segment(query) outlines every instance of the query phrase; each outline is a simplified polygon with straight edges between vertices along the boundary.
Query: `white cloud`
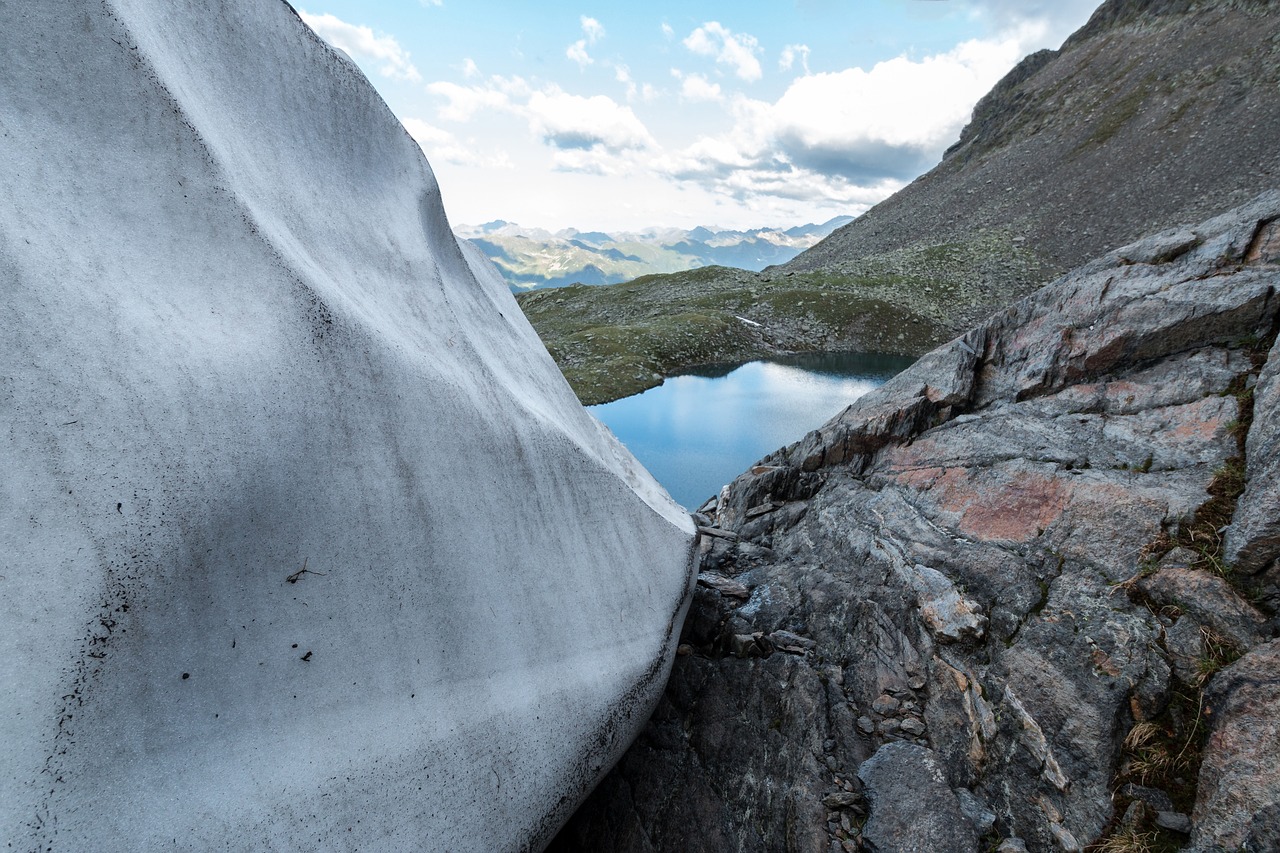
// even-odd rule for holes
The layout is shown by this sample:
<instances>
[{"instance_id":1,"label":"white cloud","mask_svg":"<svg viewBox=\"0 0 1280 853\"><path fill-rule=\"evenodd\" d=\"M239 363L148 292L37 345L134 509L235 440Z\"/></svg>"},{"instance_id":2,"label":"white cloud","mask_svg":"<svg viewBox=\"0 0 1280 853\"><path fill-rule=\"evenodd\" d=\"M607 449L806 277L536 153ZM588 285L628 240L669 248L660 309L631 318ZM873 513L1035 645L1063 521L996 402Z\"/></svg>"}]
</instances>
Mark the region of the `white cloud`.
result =
<instances>
[{"instance_id":1,"label":"white cloud","mask_svg":"<svg viewBox=\"0 0 1280 853\"><path fill-rule=\"evenodd\" d=\"M464 59L461 69L466 78L473 78L478 77L480 73L477 65L472 58L468 57Z\"/></svg>"},{"instance_id":2,"label":"white cloud","mask_svg":"<svg viewBox=\"0 0 1280 853\"><path fill-rule=\"evenodd\" d=\"M710 82L707 78L699 74L689 74L683 78L681 88L681 97L687 101L695 102L718 101L723 97L719 84Z\"/></svg>"},{"instance_id":3,"label":"white cloud","mask_svg":"<svg viewBox=\"0 0 1280 853\"><path fill-rule=\"evenodd\" d=\"M637 85L632 77L628 66L621 64L614 64L615 80L625 87L627 100L634 100L638 91Z\"/></svg>"},{"instance_id":4,"label":"white cloud","mask_svg":"<svg viewBox=\"0 0 1280 853\"><path fill-rule=\"evenodd\" d=\"M425 7L439 7L443 5L443 0L419 0L420 4Z\"/></svg>"},{"instance_id":5,"label":"white cloud","mask_svg":"<svg viewBox=\"0 0 1280 853\"><path fill-rule=\"evenodd\" d=\"M514 168L505 151L483 156L473 144L465 144L449 131L430 124L420 119L410 117L403 120L403 124L432 164L443 162L466 166L482 166L488 168Z\"/></svg>"},{"instance_id":6,"label":"white cloud","mask_svg":"<svg viewBox=\"0 0 1280 853\"><path fill-rule=\"evenodd\" d=\"M580 173L590 175L613 177L633 175L643 170L646 164L640 159L635 151L614 151L597 147L588 149L572 149L556 150L551 158L554 171Z\"/></svg>"},{"instance_id":7,"label":"white cloud","mask_svg":"<svg viewBox=\"0 0 1280 853\"><path fill-rule=\"evenodd\" d=\"M578 64L580 68L584 68L588 65L593 63L594 59L586 51L587 43L585 39L581 39L571 44L566 50L566 57Z\"/></svg>"},{"instance_id":8,"label":"white cloud","mask_svg":"<svg viewBox=\"0 0 1280 853\"><path fill-rule=\"evenodd\" d=\"M834 73L810 74L797 78L767 113L773 136L794 162L808 162L823 172L904 176L915 173L954 140L970 115L973 105L1021 57L1020 45L1011 39L997 42L967 41L949 52L914 61L903 56L879 63L867 71L855 67Z\"/></svg>"},{"instance_id":9,"label":"white cloud","mask_svg":"<svg viewBox=\"0 0 1280 853\"><path fill-rule=\"evenodd\" d=\"M1001 31L1027 24L1043 28L1049 44L1055 47L1064 38L1082 25L1099 5L1099 0L961 0L961 4L968 7L974 15L984 18L996 29Z\"/></svg>"},{"instance_id":10,"label":"white cloud","mask_svg":"<svg viewBox=\"0 0 1280 853\"><path fill-rule=\"evenodd\" d=\"M808 60L810 52L810 48L806 45L802 44L786 45L781 54L779 60L779 69L785 71L792 68L797 58L800 60L801 66L805 74L809 74Z\"/></svg>"},{"instance_id":11,"label":"white cloud","mask_svg":"<svg viewBox=\"0 0 1280 853\"><path fill-rule=\"evenodd\" d=\"M580 22L584 35L589 43L593 44L605 36L605 29L597 19L583 15L580 18Z\"/></svg>"},{"instance_id":12,"label":"white cloud","mask_svg":"<svg viewBox=\"0 0 1280 853\"><path fill-rule=\"evenodd\" d=\"M629 108L601 95L586 97L569 94L553 85L543 90L533 92L522 111L529 121L531 130L555 148L563 150L588 150L598 147L612 152L653 147L656 143L644 125Z\"/></svg>"},{"instance_id":13,"label":"white cloud","mask_svg":"<svg viewBox=\"0 0 1280 853\"><path fill-rule=\"evenodd\" d=\"M661 25L661 30L664 36L668 39L672 39L674 36L674 30L669 23L663 22Z\"/></svg>"},{"instance_id":14,"label":"white cloud","mask_svg":"<svg viewBox=\"0 0 1280 853\"><path fill-rule=\"evenodd\" d=\"M507 108L510 102L508 93L490 85L472 86L464 86L444 81L430 83L426 88L428 92L447 99L448 103L439 109L440 117L449 121L468 122L480 111Z\"/></svg>"},{"instance_id":15,"label":"white cloud","mask_svg":"<svg viewBox=\"0 0 1280 853\"><path fill-rule=\"evenodd\" d=\"M594 44L605 35L605 29L597 19L583 15L580 19L580 24L584 37L571 44L566 50L566 57L577 63L580 69L584 69L595 61L589 54L587 50L588 45Z\"/></svg>"},{"instance_id":16,"label":"white cloud","mask_svg":"<svg viewBox=\"0 0 1280 853\"><path fill-rule=\"evenodd\" d=\"M1003 39L965 42L949 52L914 60L902 55L871 67L798 76L775 103L738 96L731 103L734 128L723 136L702 138L684 150L662 158L658 168L677 180L691 182L742 201L764 196L859 205L875 204L934 163L967 121L974 103L1021 57L1022 38L1011 36ZM804 55L792 46L792 62Z\"/></svg>"},{"instance_id":17,"label":"white cloud","mask_svg":"<svg viewBox=\"0 0 1280 853\"><path fill-rule=\"evenodd\" d=\"M316 15L299 9L298 13L305 23L330 44L346 53L355 61L366 60L375 64L379 73L385 77L413 82L421 82L421 76L410 60L410 54L401 47L394 37L387 35L378 35L369 27L347 23L328 13Z\"/></svg>"},{"instance_id":18,"label":"white cloud","mask_svg":"<svg viewBox=\"0 0 1280 853\"><path fill-rule=\"evenodd\" d=\"M468 86L443 81L430 84L426 89L446 101L437 111L441 119L466 123L481 111L504 113L524 119L532 134L554 150L554 162L557 169L612 174L613 162L623 155L657 149L657 142L631 109L604 95L587 97L571 94L554 84L546 84L536 90L520 77L494 76L484 83ZM421 122L410 129L418 139L439 145L449 141L440 136L444 131ZM623 67L618 79L627 75Z\"/></svg>"},{"instance_id":19,"label":"white cloud","mask_svg":"<svg viewBox=\"0 0 1280 853\"><path fill-rule=\"evenodd\" d=\"M738 77L749 82L758 81L762 76L762 67L754 54L760 52L758 40L749 34L736 34L715 21L710 21L695 29L683 42L686 48L697 54L716 58L715 62L731 67Z\"/></svg>"}]
</instances>

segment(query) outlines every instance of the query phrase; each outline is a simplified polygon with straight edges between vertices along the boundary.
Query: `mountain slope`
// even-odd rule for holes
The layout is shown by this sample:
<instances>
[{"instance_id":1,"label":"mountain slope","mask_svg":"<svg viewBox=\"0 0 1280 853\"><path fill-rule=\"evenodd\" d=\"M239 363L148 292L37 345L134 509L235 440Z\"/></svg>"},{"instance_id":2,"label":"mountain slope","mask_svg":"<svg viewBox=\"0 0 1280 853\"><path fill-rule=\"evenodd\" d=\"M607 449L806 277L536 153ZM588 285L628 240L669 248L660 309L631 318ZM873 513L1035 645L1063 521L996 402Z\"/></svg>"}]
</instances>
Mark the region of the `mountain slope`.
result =
<instances>
[{"instance_id":1,"label":"mountain slope","mask_svg":"<svg viewBox=\"0 0 1280 853\"><path fill-rule=\"evenodd\" d=\"M1126 0L1104 3L1087 24L1056 51L1042 51L1026 58L976 106L971 122L935 169L785 266L788 270L838 269L847 259L905 246L963 240L983 229L1005 229L1022 238L1055 275L1098 253L1164 227L1198 221L1213 211L1246 201L1263 188L1280 184L1280 97L1280 4L1271 0L1252 2L1190 2L1186 0Z\"/></svg>"},{"instance_id":2,"label":"mountain slope","mask_svg":"<svg viewBox=\"0 0 1280 853\"><path fill-rule=\"evenodd\" d=\"M662 689L689 589L692 524L638 464L577 402L490 264L452 236L431 171L417 146L351 61L322 41L280 0L240 0L209 7L193 0L63 0L5 6L0 117L0 470L0 836L12 850L525 850L539 847L631 739Z\"/></svg>"},{"instance_id":3,"label":"mountain slope","mask_svg":"<svg viewBox=\"0 0 1280 853\"><path fill-rule=\"evenodd\" d=\"M982 100L958 143L936 168L790 262L758 273L680 274L637 281L629 290L522 297L520 303L583 400L597 401L630 392L700 360L731 360L783 350L864 349L920 354L1093 254L1152 231L1196 220L1280 183L1280 3L1275 0L1109 0L1058 52L1042 51L1023 61ZM700 346L687 346L688 334L702 339Z\"/></svg>"}]
</instances>

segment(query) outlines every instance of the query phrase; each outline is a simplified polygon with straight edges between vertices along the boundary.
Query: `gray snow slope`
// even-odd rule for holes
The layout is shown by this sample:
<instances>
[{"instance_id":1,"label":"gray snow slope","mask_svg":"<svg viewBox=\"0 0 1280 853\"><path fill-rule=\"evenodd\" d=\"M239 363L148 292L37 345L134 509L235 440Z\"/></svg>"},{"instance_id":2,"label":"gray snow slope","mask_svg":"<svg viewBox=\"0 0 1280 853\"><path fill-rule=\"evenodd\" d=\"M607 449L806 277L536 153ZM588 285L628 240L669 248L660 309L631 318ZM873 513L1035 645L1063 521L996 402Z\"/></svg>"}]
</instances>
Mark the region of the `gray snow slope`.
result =
<instances>
[{"instance_id":1,"label":"gray snow slope","mask_svg":"<svg viewBox=\"0 0 1280 853\"><path fill-rule=\"evenodd\" d=\"M633 737L662 688L690 587L691 522L640 466L580 406L490 264L454 242L429 165L354 65L315 36L281 0L208 4L187 0L61 0L0 4L0 319L0 845L17 850L321 849L494 851L538 848Z\"/></svg>"}]
</instances>

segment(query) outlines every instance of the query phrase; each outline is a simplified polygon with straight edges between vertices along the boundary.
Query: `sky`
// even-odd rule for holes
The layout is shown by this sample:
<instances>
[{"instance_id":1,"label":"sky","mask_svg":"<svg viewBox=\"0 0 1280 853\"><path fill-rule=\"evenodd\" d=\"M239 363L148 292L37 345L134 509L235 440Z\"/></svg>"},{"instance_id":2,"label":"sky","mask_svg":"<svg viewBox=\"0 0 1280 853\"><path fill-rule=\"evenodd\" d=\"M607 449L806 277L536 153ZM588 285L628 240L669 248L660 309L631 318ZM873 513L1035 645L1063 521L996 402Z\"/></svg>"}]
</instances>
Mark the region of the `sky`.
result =
<instances>
[{"instance_id":1,"label":"sky","mask_svg":"<svg viewBox=\"0 0 1280 853\"><path fill-rule=\"evenodd\" d=\"M1055 47L1088 19L1099 0L652 0L648 2L469 0L293 0L300 15L322 37L351 56L424 151L438 179L451 223L475 225L499 219L549 230L638 230L648 227L787 227L861 213L936 164L964 126L976 101L1027 53Z\"/></svg>"}]
</instances>

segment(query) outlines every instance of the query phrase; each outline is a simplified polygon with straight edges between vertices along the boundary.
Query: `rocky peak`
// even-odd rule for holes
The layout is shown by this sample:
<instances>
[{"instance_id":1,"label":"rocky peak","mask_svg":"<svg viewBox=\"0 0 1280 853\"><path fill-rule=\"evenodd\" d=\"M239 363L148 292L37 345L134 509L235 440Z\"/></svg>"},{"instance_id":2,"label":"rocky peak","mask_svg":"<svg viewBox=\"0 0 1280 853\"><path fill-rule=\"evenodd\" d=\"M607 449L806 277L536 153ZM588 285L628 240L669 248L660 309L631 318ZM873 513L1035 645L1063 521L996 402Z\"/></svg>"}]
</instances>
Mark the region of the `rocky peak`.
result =
<instances>
[{"instance_id":1,"label":"rocky peak","mask_svg":"<svg viewBox=\"0 0 1280 853\"><path fill-rule=\"evenodd\" d=\"M1064 47L1086 40L1106 31L1134 24L1142 25L1157 22L1160 18L1207 10L1215 7L1230 11L1246 11L1275 5L1275 0L1108 0L1098 7L1085 25L1068 39Z\"/></svg>"},{"instance_id":2,"label":"rocky peak","mask_svg":"<svg viewBox=\"0 0 1280 853\"><path fill-rule=\"evenodd\" d=\"M1273 142L1280 130L1280 40L1280 3L1267 0L1110 0L1057 51L1041 51L1024 59L980 101L959 140L936 168L784 266L789 271L839 272L856 259L907 247L970 246L998 233L1034 255L1049 275L1036 279L1021 269L995 276L974 266L957 265L952 274L957 283L981 284L987 296L981 317L1104 251L1181 222L1198 221L1219 210L1238 205L1280 181L1280 151Z\"/></svg>"}]
</instances>

